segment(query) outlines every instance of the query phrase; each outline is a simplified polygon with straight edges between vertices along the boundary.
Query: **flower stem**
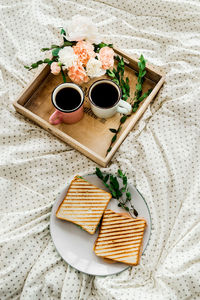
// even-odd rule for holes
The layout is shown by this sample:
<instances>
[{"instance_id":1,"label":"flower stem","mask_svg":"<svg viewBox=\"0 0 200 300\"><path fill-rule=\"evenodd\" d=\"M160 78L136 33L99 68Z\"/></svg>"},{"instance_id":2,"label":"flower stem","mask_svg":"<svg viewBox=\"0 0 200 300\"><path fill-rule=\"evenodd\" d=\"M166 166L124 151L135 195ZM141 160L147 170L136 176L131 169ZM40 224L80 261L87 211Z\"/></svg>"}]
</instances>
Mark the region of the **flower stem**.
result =
<instances>
[{"instance_id":1,"label":"flower stem","mask_svg":"<svg viewBox=\"0 0 200 300\"><path fill-rule=\"evenodd\" d=\"M66 83L66 77L64 73L62 66L61 68L61 73L63 78L63 82Z\"/></svg>"}]
</instances>

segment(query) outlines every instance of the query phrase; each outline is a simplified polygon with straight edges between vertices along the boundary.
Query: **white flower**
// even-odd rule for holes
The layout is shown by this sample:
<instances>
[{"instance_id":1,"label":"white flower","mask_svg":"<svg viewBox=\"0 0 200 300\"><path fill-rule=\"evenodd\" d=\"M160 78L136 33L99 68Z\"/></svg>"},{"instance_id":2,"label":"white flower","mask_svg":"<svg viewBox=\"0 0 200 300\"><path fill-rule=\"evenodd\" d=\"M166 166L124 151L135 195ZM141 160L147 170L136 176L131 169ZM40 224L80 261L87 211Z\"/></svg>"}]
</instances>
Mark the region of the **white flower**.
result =
<instances>
[{"instance_id":1,"label":"white flower","mask_svg":"<svg viewBox=\"0 0 200 300\"><path fill-rule=\"evenodd\" d=\"M78 15L76 15L72 17L71 21L68 22L68 28L67 30L68 34L67 39L70 41L77 41L86 40L92 43L96 43L97 44L101 42L99 39L98 35L98 31L97 26L93 23L91 19L87 17Z\"/></svg>"},{"instance_id":2,"label":"white flower","mask_svg":"<svg viewBox=\"0 0 200 300\"><path fill-rule=\"evenodd\" d=\"M106 70L102 69L102 65L101 61L94 58L90 58L88 62L87 61L86 69L87 75L91 77L91 78L96 77L98 77L104 75L106 72Z\"/></svg>"},{"instance_id":3,"label":"white flower","mask_svg":"<svg viewBox=\"0 0 200 300\"><path fill-rule=\"evenodd\" d=\"M78 59L78 57L74 52L73 48L69 46L68 46L64 48L59 51L59 62L60 62L65 65L63 67L64 70L67 69L76 63Z\"/></svg>"}]
</instances>

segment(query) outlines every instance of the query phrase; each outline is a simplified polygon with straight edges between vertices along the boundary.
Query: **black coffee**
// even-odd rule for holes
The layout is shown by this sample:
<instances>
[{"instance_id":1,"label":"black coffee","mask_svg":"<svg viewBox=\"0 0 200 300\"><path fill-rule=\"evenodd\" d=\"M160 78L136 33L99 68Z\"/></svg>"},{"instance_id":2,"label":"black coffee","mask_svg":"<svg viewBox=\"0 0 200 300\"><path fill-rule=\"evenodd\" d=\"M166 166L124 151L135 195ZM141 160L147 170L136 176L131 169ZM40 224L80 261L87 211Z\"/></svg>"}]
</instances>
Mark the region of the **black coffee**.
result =
<instances>
[{"instance_id":1,"label":"black coffee","mask_svg":"<svg viewBox=\"0 0 200 300\"><path fill-rule=\"evenodd\" d=\"M58 107L63 110L72 110L78 107L81 101L81 96L79 92L75 89L73 88L67 87L62 89L57 93L55 101Z\"/></svg>"},{"instance_id":2,"label":"black coffee","mask_svg":"<svg viewBox=\"0 0 200 300\"><path fill-rule=\"evenodd\" d=\"M92 101L98 106L103 108L107 108L113 106L117 101L119 97L118 89L111 84L107 83L99 83L92 89L91 94Z\"/></svg>"}]
</instances>

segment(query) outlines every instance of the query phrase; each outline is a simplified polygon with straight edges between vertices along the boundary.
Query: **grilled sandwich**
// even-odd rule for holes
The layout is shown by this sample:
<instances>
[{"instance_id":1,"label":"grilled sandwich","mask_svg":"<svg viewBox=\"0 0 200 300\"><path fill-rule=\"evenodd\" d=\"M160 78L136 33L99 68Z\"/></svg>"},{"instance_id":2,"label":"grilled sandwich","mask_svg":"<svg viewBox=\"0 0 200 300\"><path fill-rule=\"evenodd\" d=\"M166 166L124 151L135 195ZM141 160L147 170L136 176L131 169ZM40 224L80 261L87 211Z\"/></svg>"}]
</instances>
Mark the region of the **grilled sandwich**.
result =
<instances>
[{"instance_id":1,"label":"grilled sandwich","mask_svg":"<svg viewBox=\"0 0 200 300\"><path fill-rule=\"evenodd\" d=\"M117 213L111 210L105 210L102 221L99 234L94 246L94 251L97 256L104 258L109 259L120 262L130 265L136 265L139 263L140 255L142 251L142 243L144 231L146 226L146 222L144 219L136 218L135 219L128 215Z\"/></svg>"},{"instance_id":2,"label":"grilled sandwich","mask_svg":"<svg viewBox=\"0 0 200 300\"><path fill-rule=\"evenodd\" d=\"M95 186L84 179L80 176L77 175L72 181L70 185L66 195L63 201L59 207L56 213L57 218L72 222L78 225L91 234L94 234L104 212L112 196L111 194Z\"/></svg>"}]
</instances>

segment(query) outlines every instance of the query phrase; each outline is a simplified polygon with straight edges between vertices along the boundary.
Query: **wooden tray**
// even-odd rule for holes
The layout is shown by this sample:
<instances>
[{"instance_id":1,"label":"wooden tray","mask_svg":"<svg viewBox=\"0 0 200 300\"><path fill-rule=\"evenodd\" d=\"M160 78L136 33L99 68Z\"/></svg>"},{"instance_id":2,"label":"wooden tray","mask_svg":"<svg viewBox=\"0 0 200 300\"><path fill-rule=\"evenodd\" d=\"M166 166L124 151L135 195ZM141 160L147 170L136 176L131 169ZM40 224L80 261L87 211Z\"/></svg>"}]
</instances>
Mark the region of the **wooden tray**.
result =
<instances>
[{"instance_id":1,"label":"wooden tray","mask_svg":"<svg viewBox=\"0 0 200 300\"><path fill-rule=\"evenodd\" d=\"M107 155L107 149L109 148L113 133L109 131L109 128L118 128L121 116L119 113L108 119L101 119L96 117L91 111L87 97L87 92L90 85L99 78L92 79L87 83L82 86L86 96L84 104L84 116L82 120L75 124L65 124L53 125L49 124L48 119L55 109L51 102L51 94L54 88L59 84L63 82L61 75L55 76L50 73L50 69L48 65L46 65L40 69L30 84L26 87L18 98L13 104L16 110L36 123L85 155L100 165L106 167L120 145L138 120L142 115L161 87L164 82L164 75L157 71L152 67L147 64L145 80L143 86L143 91L145 92L151 88L153 89L151 93L140 105L136 113L132 114L123 125L117 139L113 145L112 149ZM131 94L130 92L130 98L134 98L135 89L137 78L136 73L138 70L138 59L129 56L118 49L114 48L115 53L124 57L125 65L125 76L129 76ZM107 75L101 77L107 79Z\"/></svg>"}]
</instances>

